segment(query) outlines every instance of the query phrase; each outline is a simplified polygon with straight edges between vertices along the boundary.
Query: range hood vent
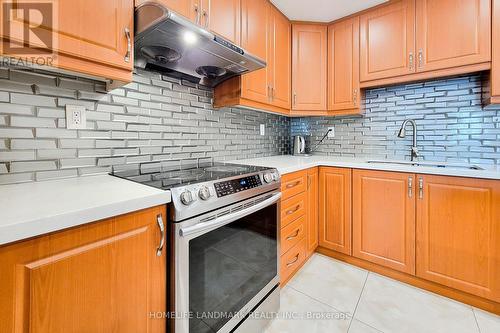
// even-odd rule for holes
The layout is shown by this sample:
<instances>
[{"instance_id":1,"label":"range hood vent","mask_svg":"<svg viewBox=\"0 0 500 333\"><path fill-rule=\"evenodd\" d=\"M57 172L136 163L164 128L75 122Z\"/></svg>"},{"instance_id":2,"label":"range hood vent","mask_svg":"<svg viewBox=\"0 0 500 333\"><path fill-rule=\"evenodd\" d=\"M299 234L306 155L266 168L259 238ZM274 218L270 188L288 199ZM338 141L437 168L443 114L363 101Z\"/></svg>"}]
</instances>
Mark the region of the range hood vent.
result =
<instances>
[{"instance_id":1,"label":"range hood vent","mask_svg":"<svg viewBox=\"0 0 500 333\"><path fill-rule=\"evenodd\" d=\"M184 79L207 86L212 87L232 77L260 69L267 65L264 61L250 54L243 49L220 37L194 24L185 18L171 11L158 3L147 2L136 8L135 19L136 34L135 39L135 66L142 68L163 72L171 76Z\"/></svg>"}]
</instances>

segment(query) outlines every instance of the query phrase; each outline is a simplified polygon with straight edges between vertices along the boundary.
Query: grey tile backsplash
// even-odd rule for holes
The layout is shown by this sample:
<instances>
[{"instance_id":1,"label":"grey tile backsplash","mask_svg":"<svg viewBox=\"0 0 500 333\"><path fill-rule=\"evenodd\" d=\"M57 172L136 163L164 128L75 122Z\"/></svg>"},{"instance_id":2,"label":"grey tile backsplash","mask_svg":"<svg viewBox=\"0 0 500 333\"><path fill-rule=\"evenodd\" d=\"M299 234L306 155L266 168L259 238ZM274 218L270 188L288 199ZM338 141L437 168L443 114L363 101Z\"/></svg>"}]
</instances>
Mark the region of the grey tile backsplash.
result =
<instances>
[{"instance_id":1,"label":"grey tile backsplash","mask_svg":"<svg viewBox=\"0 0 500 333\"><path fill-rule=\"evenodd\" d=\"M480 74L475 74L467 76L366 90L364 101L366 111L363 116L330 118L324 117L296 118L291 120L291 135L308 135L311 142L316 142L325 134L328 127L335 127L335 137L324 141L315 154L352 157L369 157L393 159L409 159L412 136L411 126L408 125L406 139L399 139L397 133L401 124L407 118L415 119L418 126L418 146L423 160L437 161L496 164L500 164L500 106L490 106L485 108L481 106L482 89L487 87L487 77Z\"/></svg>"},{"instance_id":2,"label":"grey tile backsplash","mask_svg":"<svg viewBox=\"0 0 500 333\"><path fill-rule=\"evenodd\" d=\"M167 163L171 165L207 160L217 161L285 154L290 151L290 120L286 117L249 110L233 108L213 109L211 105L213 91L190 83L149 72L140 72L134 75L134 82L105 94L103 83L78 78L28 70L0 68L0 184L14 183L93 174L106 173L115 167L146 162ZM87 112L87 128L83 130L71 130L65 129L65 104L85 105ZM266 136L260 136L260 124L266 124Z\"/></svg>"},{"instance_id":3,"label":"grey tile backsplash","mask_svg":"<svg viewBox=\"0 0 500 333\"><path fill-rule=\"evenodd\" d=\"M416 119L419 129L418 145L423 159L439 161L500 164L500 107L481 107L481 95L486 78L480 74L367 90L364 99L366 110L362 116L289 118L262 112L235 108L212 109L212 90L155 73L139 71L131 84L104 94L103 83L84 79L29 70L0 68L0 184L34 181L110 172L112 167L151 162L173 165L208 160L220 161L290 153L290 135L305 134L314 142L321 138L329 126L335 126L335 138L325 140L316 153L326 155L399 159L408 158L412 132L408 127L406 139L397 138L396 133L405 118ZM65 129L65 104L85 105L87 112L87 128L83 130L71 130ZM259 124L266 124L266 134L260 137Z\"/></svg>"}]
</instances>

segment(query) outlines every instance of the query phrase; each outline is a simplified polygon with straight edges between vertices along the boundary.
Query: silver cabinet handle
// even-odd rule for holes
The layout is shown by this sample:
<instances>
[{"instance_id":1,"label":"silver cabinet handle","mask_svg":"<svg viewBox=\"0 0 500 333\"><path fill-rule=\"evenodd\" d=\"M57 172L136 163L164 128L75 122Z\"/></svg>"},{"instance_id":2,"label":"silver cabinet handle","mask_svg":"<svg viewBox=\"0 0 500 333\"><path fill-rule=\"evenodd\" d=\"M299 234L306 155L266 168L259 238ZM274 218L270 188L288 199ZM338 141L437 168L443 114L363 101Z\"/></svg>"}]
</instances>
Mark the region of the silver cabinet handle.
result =
<instances>
[{"instance_id":1,"label":"silver cabinet handle","mask_svg":"<svg viewBox=\"0 0 500 333\"><path fill-rule=\"evenodd\" d=\"M355 107L357 104L358 93L357 89L353 89L353 103Z\"/></svg>"},{"instance_id":2,"label":"silver cabinet handle","mask_svg":"<svg viewBox=\"0 0 500 333\"><path fill-rule=\"evenodd\" d=\"M301 205L299 204L295 206L294 209L288 210L286 213L286 215L290 215L298 211L299 210Z\"/></svg>"},{"instance_id":3,"label":"silver cabinet handle","mask_svg":"<svg viewBox=\"0 0 500 333\"><path fill-rule=\"evenodd\" d=\"M423 178L419 178L419 199L423 199L424 189L424 183Z\"/></svg>"},{"instance_id":4,"label":"silver cabinet handle","mask_svg":"<svg viewBox=\"0 0 500 333\"><path fill-rule=\"evenodd\" d=\"M289 267L296 263L297 262L299 258L299 254L297 254L291 262L287 263L287 267Z\"/></svg>"},{"instance_id":5,"label":"silver cabinet handle","mask_svg":"<svg viewBox=\"0 0 500 333\"><path fill-rule=\"evenodd\" d=\"M294 187L300 184L301 183L300 179L299 181L296 181L292 183L286 185L286 188L289 189Z\"/></svg>"},{"instance_id":6,"label":"silver cabinet handle","mask_svg":"<svg viewBox=\"0 0 500 333\"><path fill-rule=\"evenodd\" d=\"M208 13L204 10L203 9L203 13L202 15L205 20L204 28L208 28L209 20Z\"/></svg>"},{"instance_id":7,"label":"silver cabinet handle","mask_svg":"<svg viewBox=\"0 0 500 333\"><path fill-rule=\"evenodd\" d=\"M294 91L293 96L293 101L294 107L297 103L297 95Z\"/></svg>"},{"instance_id":8,"label":"silver cabinet handle","mask_svg":"<svg viewBox=\"0 0 500 333\"><path fill-rule=\"evenodd\" d=\"M200 13L199 9L198 4L194 4L195 18L195 24L198 25L200 24Z\"/></svg>"},{"instance_id":9,"label":"silver cabinet handle","mask_svg":"<svg viewBox=\"0 0 500 333\"><path fill-rule=\"evenodd\" d=\"M131 38L130 30L129 28L125 28L124 30L126 38L127 38L127 51L125 56L124 59L125 62L130 62L131 50L132 49Z\"/></svg>"},{"instance_id":10,"label":"silver cabinet handle","mask_svg":"<svg viewBox=\"0 0 500 333\"><path fill-rule=\"evenodd\" d=\"M409 68L411 72L413 70L414 62L414 57L413 52L410 52L409 55Z\"/></svg>"},{"instance_id":11,"label":"silver cabinet handle","mask_svg":"<svg viewBox=\"0 0 500 333\"><path fill-rule=\"evenodd\" d=\"M419 49L418 56L418 64L419 68L422 68L423 66L423 50L421 49Z\"/></svg>"},{"instance_id":12,"label":"silver cabinet handle","mask_svg":"<svg viewBox=\"0 0 500 333\"><path fill-rule=\"evenodd\" d=\"M162 255L163 248L165 243L165 228L161 214L158 214L157 217L157 223L159 227L161 236L160 241L160 243L157 249L156 254L158 257Z\"/></svg>"},{"instance_id":13,"label":"silver cabinet handle","mask_svg":"<svg viewBox=\"0 0 500 333\"><path fill-rule=\"evenodd\" d=\"M272 85L271 90L272 94L271 94L273 102L275 98L275 89Z\"/></svg>"},{"instance_id":14,"label":"silver cabinet handle","mask_svg":"<svg viewBox=\"0 0 500 333\"><path fill-rule=\"evenodd\" d=\"M287 237L286 240L291 240L295 238L299 235L300 231L300 229L297 229L295 233L295 234L292 235Z\"/></svg>"},{"instance_id":15,"label":"silver cabinet handle","mask_svg":"<svg viewBox=\"0 0 500 333\"><path fill-rule=\"evenodd\" d=\"M412 198L413 196L413 177L409 177L408 180L408 194L409 198Z\"/></svg>"}]
</instances>

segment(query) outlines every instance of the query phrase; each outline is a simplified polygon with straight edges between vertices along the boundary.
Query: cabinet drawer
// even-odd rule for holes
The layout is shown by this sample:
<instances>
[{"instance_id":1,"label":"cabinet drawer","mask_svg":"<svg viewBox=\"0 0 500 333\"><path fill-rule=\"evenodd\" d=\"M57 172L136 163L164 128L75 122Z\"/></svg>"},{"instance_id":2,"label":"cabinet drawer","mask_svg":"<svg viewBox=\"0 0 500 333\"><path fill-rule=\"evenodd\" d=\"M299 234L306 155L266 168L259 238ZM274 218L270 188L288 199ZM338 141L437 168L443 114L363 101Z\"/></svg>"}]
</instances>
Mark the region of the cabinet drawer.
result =
<instances>
[{"instance_id":1,"label":"cabinet drawer","mask_svg":"<svg viewBox=\"0 0 500 333\"><path fill-rule=\"evenodd\" d=\"M301 216L296 220L289 224L281 230L281 254L284 254L290 249L294 246L304 237L305 233L305 220L306 222L305 216Z\"/></svg>"},{"instance_id":2,"label":"cabinet drawer","mask_svg":"<svg viewBox=\"0 0 500 333\"><path fill-rule=\"evenodd\" d=\"M306 209L305 205L306 203L306 193L301 193L287 200L283 200L281 204L281 228L285 227L290 223L300 217L305 215Z\"/></svg>"},{"instance_id":3,"label":"cabinet drawer","mask_svg":"<svg viewBox=\"0 0 500 333\"><path fill-rule=\"evenodd\" d=\"M307 246L306 238L302 238L295 246L291 248L288 252L281 256L280 267L280 278L282 287L301 266L306 258L306 244Z\"/></svg>"},{"instance_id":4,"label":"cabinet drawer","mask_svg":"<svg viewBox=\"0 0 500 333\"><path fill-rule=\"evenodd\" d=\"M306 190L307 178L307 170L302 171L284 175L282 178L281 188L282 196L282 200L288 199L295 195L303 192Z\"/></svg>"}]
</instances>

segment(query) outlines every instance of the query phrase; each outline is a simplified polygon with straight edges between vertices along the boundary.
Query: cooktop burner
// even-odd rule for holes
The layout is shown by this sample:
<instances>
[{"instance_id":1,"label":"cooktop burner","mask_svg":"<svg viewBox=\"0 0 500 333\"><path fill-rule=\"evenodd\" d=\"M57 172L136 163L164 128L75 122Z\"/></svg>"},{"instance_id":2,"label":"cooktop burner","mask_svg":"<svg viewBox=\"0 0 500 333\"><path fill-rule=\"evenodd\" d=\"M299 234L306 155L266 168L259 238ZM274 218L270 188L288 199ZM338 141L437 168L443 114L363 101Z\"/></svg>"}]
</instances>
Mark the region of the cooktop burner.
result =
<instances>
[{"instance_id":1,"label":"cooktop burner","mask_svg":"<svg viewBox=\"0 0 500 333\"><path fill-rule=\"evenodd\" d=\"M216 180L268 170L269 168L254 166L240 165L215 162L206 162L198 164L190 164L182 166L173 166L159 162L149 162L134 166L121 170L113 170L112 175L158 188L166 190L181 186Z\"/></svg>"}]
</instances>

